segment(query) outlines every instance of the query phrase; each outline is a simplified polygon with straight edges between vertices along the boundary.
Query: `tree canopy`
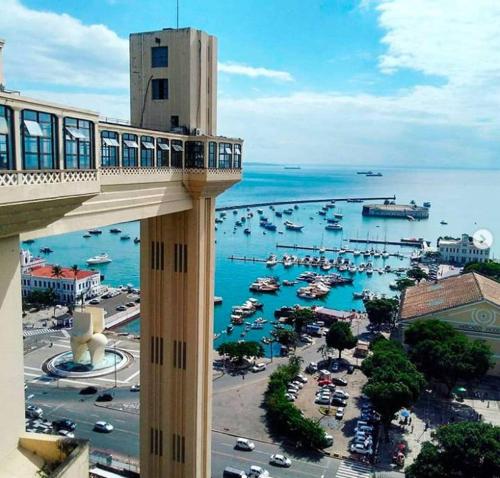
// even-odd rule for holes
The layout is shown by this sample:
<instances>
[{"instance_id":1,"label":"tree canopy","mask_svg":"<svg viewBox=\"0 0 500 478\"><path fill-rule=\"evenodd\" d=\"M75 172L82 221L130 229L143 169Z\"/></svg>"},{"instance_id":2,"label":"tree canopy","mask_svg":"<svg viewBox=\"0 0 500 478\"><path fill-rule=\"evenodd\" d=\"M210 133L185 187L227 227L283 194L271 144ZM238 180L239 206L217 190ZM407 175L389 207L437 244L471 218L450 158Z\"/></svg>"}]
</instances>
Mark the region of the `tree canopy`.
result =
<instances>
[{"instance_id":1,"label":"tree canopy","mask_svg":"<svg viewBox=\"0 0 500 478\"><path fill-rule=\"evenodd\" d=\"M449 324L436 319L416 320L405 332L405 343L410 346L410 357L420 371L429 379L445 384L449 394L459 380L470 380L479 379L484 376L492 365L492 352L489 346L482 340L472 340Z\"/></svg>"},{"instance_id":2,"label":"tree canopy","mask_svg":"<svg viewBox=\"0 0 500 478\"><path fill-rule=\"evenodd\" d=\"M398 291L402 291L408 287L410 287L415 285L415 280L407 278L400 278L396 280L396 287Z\"/></svg>"},{"instance_id":3,"label":"tree canopy","mask_svg":"<svg viewBox=\"0 0 500 478\"><path fill-rule=\"evenodd\" d=\"M243 342L227 342L220 344L217 348L217 352L221 355L226 355L233 360L234 360L240 365L246 357L248 359L254 357L259 358L264 356L264 350L261 344L257 342L253 341Z\"/></svg>"},{"instance_id":4,"label":"tree canopy","mask_svg":"<svg viewBox=\"0 0 500 478\"><path fill-rule=\"evenodd\" d=\"M287 321L293 325L295 331L299 334L302 332L302 328L306 325L313 322L315 319L315 314L311 309L305 308L296 309L289 317Z\"/></svg>"},{"instance_id":5,"label":"tree canopy","mask_svg":"<svg viewBox=\"0 0 500 478\"><path fill-rule=\"evenodd\" d=\"M427 279L428 278L428 274L420 268L418 267L414 267L407 272L407 277L413 279L414 279L418 282L419 282L423 279Z\"/></svg>"},{"instance_id":6,"label":"tree canopy","mask_svg":"<svg viewBox=\"0 0 500 478\"><path fill-rule=\"evenodd\" d=\"M500 281L500 263L493 261L489 260L489 261L478 263L480 262L475 262L469 263L465 265L463 271L464 273L471 272L477 272L490 278L497 281Z\"/></svg>"},{"instance_id":7,"label":"tree canopy","mask_svg":"<svg viewBox=\"0 0 500 478\"><path fill-rule=\"evenodd\" d=\"M295 331L286 329L277 329L275 337L277 342L287 347L296 347L298 339L298 335Z\"/></svg>"},{"instance_id":8,"label":"tree canopy","mask_svg":"<svg viewBox=\"0 0 500 478\"><path fill-rule=\"evenodd\" d=\"M375 325L381 325L386 323L388 324L392 323L399 304L399 301L396 299L380 298L382 299L375 299L366 301L364 305L370 322Z\"/></svg>"},{"instance_id":9,"label":"tree canopy","mask_svg":"<svg viewBox=\"0 0 500 478\"><path fill-rule=\"evenodd\" d=\"M440 427L433 434L433 442L424 442L421 450L414 463L406 469L406 478L439 478L443 477L466 478L489 478L500 476L500 427L495 426L488 423L466 421Z\"/></svg>"},{"instance_id":10,"label":"tree canopy","mask_svg":"<svg viewBox=\"0 0 500 478\"><path fill-rule=\"evenodd\" d=\"M325 338L327 346L339 351L339 358L341 358L341 354L344 349L351 349L355 347L357 342L357 338L353 336L351 328L349 323L345 322L334 322L330 327Z\"/></svg>"}]
</instances>

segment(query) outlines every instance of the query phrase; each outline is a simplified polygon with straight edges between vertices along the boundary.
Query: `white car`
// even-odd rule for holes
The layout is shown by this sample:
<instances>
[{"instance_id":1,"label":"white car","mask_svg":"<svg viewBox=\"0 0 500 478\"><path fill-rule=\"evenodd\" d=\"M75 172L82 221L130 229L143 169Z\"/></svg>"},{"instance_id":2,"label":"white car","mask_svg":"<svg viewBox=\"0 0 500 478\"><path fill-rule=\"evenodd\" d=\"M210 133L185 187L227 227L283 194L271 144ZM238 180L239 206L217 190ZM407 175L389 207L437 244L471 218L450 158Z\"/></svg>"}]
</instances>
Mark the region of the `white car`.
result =
<instances>
[{"instance_id":1,"label":"white car","mask_svg":"<svg viewBox=\"0 0 500 478\"><path fill-rule=\"evenodd\" d=\"M269 476L269 472L265 469L257 465L252 465L250 468L248 475L248 478L270 478Z\"/></svg>"},{"instance_id":2,"label":"white car","mask_svg":"<svg viewBox=\"0 0 500 478\"><path fill-rule=\"evenodd\" d=\"M325 434L325 439L327 443L327 446L332 446L334 441L334 440L333 436L329 434Z\"/></svg>"},{"instance_id":3,"label":"white car","mask_svg":"<svg viewBox=\"0 0 500 478\"><path fill-rule=\"evenodd\" d=\"M257 363L259 364L255 364L251 369L252 372L255 373L260 372L266 370L266 364L264 363Z\"/></svg>"},{"instance_id":4,"label":"white car","mask_svg":"<svg viewBox=\"0 0 500 478\"><path fill-rule=\"evenodd\" d=\"M373 427L366 425L359 425L355 428L355 432L358 432L371 433L369 434L373 433Z\"/></svg>"},{"instance_id":5,"label":"white car","mask_svg":"<svg viewBox=\"0 0 500 478\"><path fill-rule=\"evenodd\" d=\"M287 457L283 455L279 454L272 454L270 458L270 463L273 465L283 467L290 467L292 463L290 459Z\"/></svg>"},{"instance_id":6,"label":"white car","mask_svg":"<svg viewBox=\"0 0 500 478\"><path fill-rule=\"evenodd\" d=\"M336 411L335 417L340 420L343 418L345 409L344 407L338 407Z\"/></svg>"},{"instance_id":7,"label":"white car","mask_svg":"<svg viewBox=\"0 0 500 478\"><path fill-rule=\"evenodd\" d=\"M298 374L295 378L296 381L299 381L303 383L307 383L308 382L308 378L302 374Z\"/></svg>"},{"instance_id":8,"label":"white car","mask_svg":"<svg viewBox=\"0 0 500 478\"><path fill-rule=\"evenodd\" d=\"M325 405L330 405L331 401L329 398L323 397L317 397L315 401L316 404Z\"/></svg>"},{"instance_id":9,"label":"white car","mask_svg":"<svg viewBox=\"0 0 500 478\"><path fill-rule=\"evenodd\" d=\"M130 391L135 392L139 392L140 390L140 384L136 384L132 386L131 385Z\"/></svg>"},{"instance_id":10,"label":"white car","mask_svg":"<svg viewBox=\"0 0 500 478\"><path fill-rule=\"evenodd\" d=\"M100 432L103 433L109 433L113 431L114 429L113 425L108 422L104 421L97 421L94 426L94 431Z\"/></svg>"},{"instance_id":11,"label":"white car","mask_svg":"<svg viewBox=\"0 0 500 478\"><path fill-rule=\"evenodd\" d=\"M100 299L96 298L91 300L90 299L89 304L93 305L97 305L101 303Z\"/></svg>"},{"instance_id":12,"label":"white car","mask_svg":"<svg viewBox=\"0 0 500 478\"><path fill-rule=\"evenodd\" d=\"M25 417L34 419L41 418L43 415L43 411L40 407L33 405L27 405L25 411Z\"/></svg>"},{"instance_id":13,"label":"white car","mask_svg":"<svg viewBox=\"0 0 500 478\"><path fill-rule=\"evenodd\" d=\"M250 451L254 450L255 446L255 444L251 441L245 438L237 438L236 445L235 443L235 448L241 450L246 451Z\"/></svg>"},{"instance_id":14,"label":"white car","mask_svg":"<svg viewBox=\"0 0 500 478\"><path fill-rule=\"evenodd\" d=\"M360 454L369 455L373 454L373 451L371 447L366 448L366 447L361 444L353 443L350 448L351 452Z\"/></svg>"},{"instance_id":15,"label":"white car","mask_svg":"<svg viewBox=\"0 0 500 478\"><path fill-rule=\"evenodd\" d=\"M58 435L63 436L67 438L75 438L75 437L74 433L68 430L67 430L62 429L58 431Z\"/></svg>"},{"instance_id":16,"label":"white car","mask_svg":"<svg viewBox=\"0 0 500 478\"><path fill-rule=\"evenodd\" d=\"M290 385L294 385L300 389L302 389L304 385L302 382L298 381L294 381L290 383L292 384Z\"/></svg>"},{"instance_id":17,"label":"white car","mask_svg":"<svg viewBox=\"0 0 500 478\"><path fill-rule=\"evenodd\" d=\"M290 393L286 393L285 396L286 400L292 402L296 400L296 396L295 395Z\"/></svg>"},{"instance_id":18,"label":"white car","mask_svg":"<svg viewBox=\"0 0 500 478\"><path fill-rule=\"evenodd\" d=\"M336 397L343 399L347 399L349 398L349 394L348 393L343 391L344 390L336 390L333 396Z\"/></svg>"}]
</instances>

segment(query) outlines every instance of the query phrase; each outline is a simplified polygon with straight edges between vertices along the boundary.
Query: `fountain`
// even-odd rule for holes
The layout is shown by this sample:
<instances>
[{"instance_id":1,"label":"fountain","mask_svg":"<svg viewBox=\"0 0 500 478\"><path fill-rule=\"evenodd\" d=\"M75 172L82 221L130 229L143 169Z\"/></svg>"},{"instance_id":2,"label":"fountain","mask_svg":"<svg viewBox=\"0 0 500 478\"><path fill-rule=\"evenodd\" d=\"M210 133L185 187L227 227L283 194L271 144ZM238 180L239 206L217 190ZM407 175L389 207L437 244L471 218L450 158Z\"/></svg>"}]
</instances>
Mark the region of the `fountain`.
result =
<instances>
[{"instance_id":1,"label":"fountain","mask_svg":"<svg viewBox=\"0 0 500 478\"><path fill-rule=\"evenodd\" d=\"M106 348L108 341L107 337L103 334L105 328L104 311L101 307L82 307L80 311L75 311L73 315L73 326L70 332L71 351L61 353L51 358L45 362L42 368L51 375L67 378L90 378L109 374L124 368L133 360L131 354L116 348Z\"/></svg>"}]
</instances>

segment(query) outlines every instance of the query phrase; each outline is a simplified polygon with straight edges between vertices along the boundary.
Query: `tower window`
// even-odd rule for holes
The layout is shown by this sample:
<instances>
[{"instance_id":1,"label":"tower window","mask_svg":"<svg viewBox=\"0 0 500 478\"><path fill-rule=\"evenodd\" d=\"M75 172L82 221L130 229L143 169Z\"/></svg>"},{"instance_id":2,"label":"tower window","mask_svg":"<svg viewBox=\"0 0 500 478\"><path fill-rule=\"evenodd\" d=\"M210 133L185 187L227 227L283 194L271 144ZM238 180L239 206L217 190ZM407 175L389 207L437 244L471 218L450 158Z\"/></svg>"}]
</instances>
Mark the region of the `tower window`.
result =
<instances>
[{"instance_id":1,"label":"tower window","mask_svg":"<svg viewBox=\"0 0 500 478\"><path fill-rule=\"evenodd\" d=\"M151 64L152 68L168 67L168 47L164 46L151 47L151 56L152 62Z\"/></svg>"},{"instance_id":2,"label":"tower window","mask_svg":"<svg viewBox=\"0 0 500 478\"><path fill-rule=\"evenodd\" d=\"M152 100L163 100L168 99L168 79L152 79Z\"/></svg>"}]
</instances>

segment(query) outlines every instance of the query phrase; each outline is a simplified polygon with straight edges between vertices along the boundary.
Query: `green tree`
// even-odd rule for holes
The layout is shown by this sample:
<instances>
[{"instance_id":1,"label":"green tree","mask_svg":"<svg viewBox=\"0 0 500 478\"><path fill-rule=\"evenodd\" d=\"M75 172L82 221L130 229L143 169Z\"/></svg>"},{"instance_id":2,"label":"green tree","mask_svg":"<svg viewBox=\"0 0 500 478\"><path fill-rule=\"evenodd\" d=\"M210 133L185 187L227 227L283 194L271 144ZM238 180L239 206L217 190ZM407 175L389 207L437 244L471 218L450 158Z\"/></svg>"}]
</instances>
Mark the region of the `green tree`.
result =
<instances>
[{"instance_id":1,"label":"green tree","mask_svg":"<svg viewBox=\"0 0 500 478\"><path fill-rule=\"evenodd\" d=\"M420 268L418 267L414 267L407 272L407 277L414 279L415 279L419 284L421 280L426 279L428 278L428 274Z\"/></svg>"},{"instance_id":2,"label":"green tree","mask_svg":"<svg viewBox=\"0 0 500 478\"><path fill-rule=\"evenodd\" d=\"M301 308L295 310L288 319L288 323L292 324L297 334L301 334L303 327L310 323L311 323L315 320L315 316L314 312L310 309L306 308Z\"/></svg>"},{"instance_id":3,"label":"green tree","mask_svg":"<svg viewBox=\"0 0 500 478\"><path fill-rule=\"evenodd\" d=\"M429 320L417 320L405 331L405 342L410 348L410 357L420 371L424 373L427 378L445 384L449 395L459 380L471 381L481 379L493 365L491 348L483 341L470 339L462 333L453 328L450 324L434 319Z\"/></svg>"},{"instance_id":4,"label":"green tree","mask_svg":"<svg viewBox=\"0 0 500 478\"><path fill-rule=\"evenodd\" d=\"M366 301L364 305L370 322L375 325L392 324L394 320L395 316L399 303L397 299L380 298L382 299L375 299Z\"/></svg>"},{"instance_id":5,"label":"green tree","mask_svg":"<svg viewBox=\"0 0 500 478\"><path fill-rule=\"evenodd\" d=\"M249 341L247 342L226 342L218 346L217 351L220 355L225 355L236 362L236 364L241 365L245 359L259 358L264 356L264 350L261 344L255 341Z\"/></svg>"},{"instance_id":6,"label":"green tree","mask_svg":"<svg viewBox=\"0 0 500 478\"><path fill-rule=\"evenodd\" d=\"M76 287L78 274L80 270L77 264L73 264L70 268L73 274L74 282L73 281L74 300L74 304L72 308L73 309L76 307L78 299L82 300L81 301L81 307L83 310L84 300L84 293L82 292L83 293L79 295L78 296Z\"/></svg>"},{"instance_id":7,"label":"green tree","mask_svg":"<svg viewBox=\"0 0 500 478\"><path fill-rule=\"evenodd\" d=\"M396 280L396 286L398 291L402 291L409 287L414 286L416 281L408 278L401 278Z\"/></svg>"},{"instance_id":8,"label":"green tree","mask_svg":"<svg viewBox=\"0 0 500 478\"><path fill-rule=\"evenodd\" d=\"M56 278L57 279L63 277L63 268L59 265L53 265L52 268L51 272L51 276ZM54 300L52 304L54 308L53 311L53 317L55 317L56 313L56 309L57 301L54 293Z\"/></svg>"},{"instance_id":9,"label":"green tree","mask_svg":"<svg viewBox=\"0 0 500 478\"><path fill-rule=\"evenodd\" d=\"M351 328L349 323L345 322L338 322L333 323L330 327L325 338L327 346L339 351L339 358L341 358L341 354L343 350L347 349L351 349L355 347L357 342L357 337L353 336Z\"/></svg>"},{"instance_id":10,"label":"green tree","mask_svg":"<svg viewBox=\"0 0 500 478\"><path fill-rule=\"evenodd\" d=\"M497 281L500 281L500 263L490 260L481 263L477 262L472 262L465 265L463 271L464 273L473 272L477 272L490 278Z\"/></svg>"},{"instance_id":11,"label":"green tree","mask_svg":"<svg viewBox=\"0 0 500 478\"><path fill-rule=\"evenodd\" d=\"M439 478L443 477L464 478L490 478L500 476L500 427L480 422L461 422L440 427L433 434L433 442L424 442L420 452L413 464L406 469L406 478Z\"/></svg>"},{"instance_id":12,"label":"green tree","mask_svg":"<svg viewBox=\"0 0 500 478\"><path fill-rule=\"evenodd\" d=\"M291 347L296 348L297 343L298 339L298 335L295 331L286 329L278 329L275 336L276 340L282 345L287 347Z\"/></svg>"}]
</instances>

